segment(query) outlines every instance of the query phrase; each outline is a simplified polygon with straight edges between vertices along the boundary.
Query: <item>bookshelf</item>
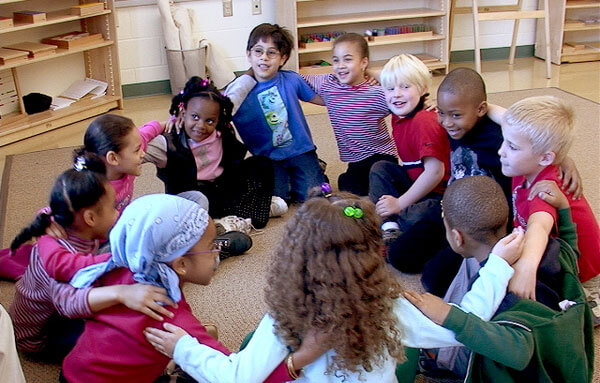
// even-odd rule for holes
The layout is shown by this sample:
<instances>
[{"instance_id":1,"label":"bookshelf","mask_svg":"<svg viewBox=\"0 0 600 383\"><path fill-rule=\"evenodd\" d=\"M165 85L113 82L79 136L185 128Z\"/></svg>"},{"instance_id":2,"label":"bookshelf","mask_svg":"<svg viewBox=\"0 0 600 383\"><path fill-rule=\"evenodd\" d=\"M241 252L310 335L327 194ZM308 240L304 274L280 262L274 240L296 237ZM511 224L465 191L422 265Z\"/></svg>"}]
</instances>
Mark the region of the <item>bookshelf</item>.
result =
<instances>
[{"instance_id":1,"label":"bookshelf","mask_svg":"<svg viewBox=\"0 0 600 383\"><path fill-rule=\"evenodd\" d=\"M434 32L429 35L410 33L386 36L385 39L377 39L368 42L370 49L371 61L370 68L382 67L392 56L402 53L417 54L424 58L425 64L432 70L448 70L448 0L382 0L375 2L366 2L362 0L276 0L276 22L280 25L287 27L292 33L297 43L301 35L313 33L325 33L339 31L363 34L366 29L391 27L401 25L418 24L428 26ZM323 43L299 48L297 44L285 68L298 71L303 74L324 73L332 72L331 66L312 66L308 64L322 60L331 63L331 44Z\"/></svg>"},{"instance_id":2,"label":"bookshelf","mask_svg":"<svg viewBox=\"0 0 600 383\"><path fill-rule=\"evenodd\" d=\"M56 49L54 54L32 58L22 61L0 65L0 72L12 74L19 103L19 112L3 115L0 121L0 147L86 119L105 113L111 109L122 108L122 100L115 20L114 0L104 0L104 10L84 16L70 15L70 7L78 3L73 1L57 0L52 2L32 0L0 0L0 15L9 16L15 11L24 9L46 11L46 21L31 23L15 22L13 27L0 29L1 46L28 41L39 42L44 38L72 31L79 31L102 34L103 39L68 49ZM26 115L22 97L37 90L31 88L32 76L44 78L46 82L70 77L72 71L108 83L107 95L94 99L82 99L63 109L53 111L49 110L31 115ZM50 65L55 60L60 63L67 58L69 68L60 68L60 64ZM97 2L100 0L90 1L80 0L79 4ZM72 78L71 82L82 78ZM28 89L24 89L28 81Z\"/></svg>"},{"instance_id":3,"label":"bookshelf","mask_svg":"<svg viewBox=\"0 0 600 383\"><path fill-rule=\"evenodd\" d=\"M573 62L594 61L600 60L600 0L549 0L551 44L551 62L557 64ZM535 55L545 59L545 53L536 42ZM540 32L538 23L537 41L541 41ZM587 18L588 22L582 21Z\"/></svg>"}]
</instances>

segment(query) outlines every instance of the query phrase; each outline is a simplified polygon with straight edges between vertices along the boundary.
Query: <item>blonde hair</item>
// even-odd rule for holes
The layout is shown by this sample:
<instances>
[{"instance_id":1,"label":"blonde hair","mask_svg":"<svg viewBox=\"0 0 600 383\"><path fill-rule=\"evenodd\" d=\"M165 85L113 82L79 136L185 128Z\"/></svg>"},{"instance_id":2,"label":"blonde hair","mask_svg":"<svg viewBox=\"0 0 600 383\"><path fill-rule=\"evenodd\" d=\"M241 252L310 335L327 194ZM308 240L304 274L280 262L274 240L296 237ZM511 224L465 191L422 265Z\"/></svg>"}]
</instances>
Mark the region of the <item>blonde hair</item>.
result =
<instances>
[{"instance_id":1,"label":"blonde hair","mask_svg":"<svg viewBox=\"0 0 600 383\"><path fill-rule=\"evenodd\" d=\"M432 77L430 71L424 63L416 57L410 54L401 54L390 59L383 68L380 74L380 82L384 88L392 87L401 83L408 83L417 87L422 95L431 88L432 82Z\"/></svg>"},{"instance_id":2,"label":"blonde hair","mask_svg":"<svg viewBox=\"0 0 600 383\"><path fill-rule=\"evenodd\" d=\"M503 122L507 125L514 127L521 133L527 136L531 143L533 149L536 153L541 154L548 152L554 152L556 157L553 163L561 163L565 157L572 143L574 122L574 113L571 107L567 105L558 98L551 96L538 96L527 98L517 102L508 108L503 118Z\"/></svg>"}]
</instances>

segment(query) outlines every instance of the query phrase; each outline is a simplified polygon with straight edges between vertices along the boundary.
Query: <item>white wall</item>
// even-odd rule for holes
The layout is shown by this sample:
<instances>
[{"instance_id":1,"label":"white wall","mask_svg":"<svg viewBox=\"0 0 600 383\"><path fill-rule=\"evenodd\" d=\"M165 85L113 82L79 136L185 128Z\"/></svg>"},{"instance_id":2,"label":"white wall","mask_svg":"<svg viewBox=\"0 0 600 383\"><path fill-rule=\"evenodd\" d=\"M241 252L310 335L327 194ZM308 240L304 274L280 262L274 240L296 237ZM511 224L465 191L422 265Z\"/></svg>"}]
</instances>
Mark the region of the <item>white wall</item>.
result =
<instances>
[{"instance_id":1,"label":"white wall","mask_svg":"<svg viewBox=\"0 0 600 383\"><path fill-rule=\"evenodd\" d=\"M155 5L147 6L117 8L119 49L122 83L128 84L164 80L169 78L159 12ZM265 22L275 22L275 0L262 0L262 15L251 15L251 0L233 0L233 17L222 17L222 0L203 0L180 3L177 5L193 8L199 20L194 35L206 38L222 53L232 70L242 70L248 67L245 55L245 44L250 31L255 25ZM482 48L510 47L513 21L481 22L480 31ZM473 49L473 43L471 15L456 15L452 51ZM532 45L535 41L535 24L533 20L522 20L517 45ZM523 0L527 10L535 8L538 0ZM506 4L501 0L487 0L482 5ZM469 0L458 5L470 5Z\"/></svg>"}]
</instances>

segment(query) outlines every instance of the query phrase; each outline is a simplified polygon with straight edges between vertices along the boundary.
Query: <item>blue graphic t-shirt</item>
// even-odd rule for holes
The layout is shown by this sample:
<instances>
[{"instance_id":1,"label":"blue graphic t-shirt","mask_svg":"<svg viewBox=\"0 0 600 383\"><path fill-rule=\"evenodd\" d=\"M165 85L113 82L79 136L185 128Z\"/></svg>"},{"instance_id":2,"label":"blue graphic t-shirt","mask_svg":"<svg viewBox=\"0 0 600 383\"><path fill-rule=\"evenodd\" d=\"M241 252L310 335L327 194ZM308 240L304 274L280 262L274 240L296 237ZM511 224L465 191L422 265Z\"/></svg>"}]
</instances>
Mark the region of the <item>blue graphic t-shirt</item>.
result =
<instances>
[{"instance_id":1,"label":"blue graphic t-shirt","mask_svg":"<svg viewBox=\"0 0 600 383\"><path fill-rule=\"evenodd\" d=\"M267 156L274 160L281 160L297 156L315 149L311 134L299 101L309 101L317 95L297 73L289 71L279 71L275 77L269 81L257 83L241 105L233 118L235 126L245 144L253 155L262 155Z\"/></svg>"}]
</instances>

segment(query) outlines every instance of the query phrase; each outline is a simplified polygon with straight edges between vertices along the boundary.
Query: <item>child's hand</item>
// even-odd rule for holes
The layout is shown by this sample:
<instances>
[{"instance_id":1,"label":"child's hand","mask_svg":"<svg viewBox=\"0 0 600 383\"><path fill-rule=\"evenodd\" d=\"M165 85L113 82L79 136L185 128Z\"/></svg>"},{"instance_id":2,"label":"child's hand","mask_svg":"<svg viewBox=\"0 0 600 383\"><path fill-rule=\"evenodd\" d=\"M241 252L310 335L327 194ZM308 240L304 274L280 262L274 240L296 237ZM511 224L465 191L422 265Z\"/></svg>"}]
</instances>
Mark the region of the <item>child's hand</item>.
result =
<instances>
[{"instance_id":1,"label":"child's hand","mask_svg":"<svg viewBox=\"0 0 600 383\"><path fill-rule=\"evenodd\" d=\"M558 209L562 209L569 208L569 204L568 200L555 182L551 180L544 180L536 183L532 187L528 196L528 200L533 200L536 196Z\"/></svg>"},{"instance_id":2,"label":"child's hand","mask_svg":"<svg viewBox=\"0 0 600 383\"><path fill-rule=\"evenodd\" d=\"M180 338L189 334L181 328L170 323L164 323L163 327L166 331L151 327L145 328L144 333L146 339L156 350L170 358L173 358L174 349L177 342Z\"/></svg>"},{"instance_id":3,"label":"child's hand","mask_svg":"<svg viewBox=\"0 0 600 383\"><path fill-rule=\"evenodd\" d=\"M511 280L510 279L508 290L513 293L522 298L536 300L535 290L536 284L537 265L531 265L524 259L514 265L515 272Z\"/></svg>"},{"instance_id":4,"label":"child's hand","mask_svg":"<svg viewBox=\"0 0 600 383\"><path fill-rule=\"evenodd\" d=\"M299 349L292 353L293 364L296 369L300 369L314 361L329 349L328 334L327 334L311 327L303 336L301 345Z\"/></svg>"},{"instance_id":5,"label":"child's hand","mask_svg":"<svg viewBox=\"0 0 600 383\"><path fill-rule=\"evenodd\" d=\"M561 187L567 194L572 194L573 199L579 199L583 191L582 180L574 161L570 157L566 157L560 165L559 170L559 179L563 180Z\"/></svg>"},{"instance_id":6,"label":"child's hand","mask_svg":"<svg viewBox=\"0 0 600 383\"><path fill-rule=\"evenodd\" d=\"M514 264L520 257L521 255L524 243L525 231L520 227L518 227L513 230L513 232L503 238L496 243L492 250L492 253L502 258L510 265Z\"/></svg>"},{"instance_id":7,"label":"child's hand","mask_svg":"<svg viewBox=\"0 0 600 383\"><path fill-rule=\"evenodd\" d=\"M393 214L399 213L402 209L399 199L390 195L382 195L376 204L376 212L382 217L387 217Z\"/></svg>"},{"instance_id":8,"label":"child's hand","mask_svg":"<svg viewBox=\"0 0 600 383\"><path fill-rule=\"evenodd\" d=\"M437 112L437 105L436 100L427 100L425 103L425 110L428 111L432 111Z\"/></svg>"},{"instance_id":9,"label":"child's hand","mask_svg":"<svg viewBox=\"0 0 600 383\"><path fill-rule=\"evenodd\" d=\"M426 316L438 325L442 325L450 312L451 306L440 298L429 293L422 294L412 291L406 291L404 294L405 298L415 306Z\"/></svg>"},{"instance_id":10,"label":"child's hand","mask_svg":"<svg viewBox=\"0 0 600 383\"><path fill-rule=\"evenodd\" d=\"M174 127L176 129L176 133L179 134L181 130L183 123L183 119L180 117L171 116L171 118L170 119L166 121L164 131L167 134L171 132Z\"/></svg>"},{"instance_id":11,"label":"child's hand","mask_svg":"<svg viewBox=\"0 0 600 383\"><path fill-rule=\"evenodd\" d=\"M162 321L163 319L162 315L171 318L175 315L157 302L161 302L172 307L177 308L177 304L175 303L169 298L165 289L157 286L137 283L133 285L124 285L119 295L120 302L129 308L144 314L155 320Z\"/></svg>"},{"instance_id":12,"label":"child's hand","mask_svg":"<svg viewBox=\"0 0 600 383\"><path fill-rule=\"evenodd\" d=\"M51 225L46 228L45 234L55 238L58 239L65 239L67 236L66 230L59 224L54 221L54 219L52 219L50 224Z\"/></svg>"}]
</instances>

